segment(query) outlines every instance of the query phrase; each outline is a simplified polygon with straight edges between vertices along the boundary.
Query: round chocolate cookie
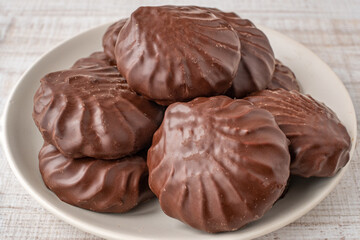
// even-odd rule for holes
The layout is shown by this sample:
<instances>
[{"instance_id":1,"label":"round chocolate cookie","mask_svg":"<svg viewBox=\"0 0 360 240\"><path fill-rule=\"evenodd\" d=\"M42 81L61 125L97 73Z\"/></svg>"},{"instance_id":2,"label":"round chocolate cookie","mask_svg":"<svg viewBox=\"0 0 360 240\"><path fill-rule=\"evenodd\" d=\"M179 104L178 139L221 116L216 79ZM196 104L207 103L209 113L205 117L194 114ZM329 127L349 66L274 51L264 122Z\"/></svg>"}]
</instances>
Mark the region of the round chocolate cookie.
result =
<instances>
[{"instance_id":1,"label":"round chocolate cookie","mask_svg":"<svg viewBox=\"0 0 360 240\"><path fill-rule=\"evenodd\" d=\"M300 88L295 76L295 75L288 67L284 65L278 60L276 60L275 69L271 80L267 87L268 89L273 90L280 88L284 89L289 91L294 90L300 91Z\"/></svg>"},{"instance_id":2,"label":"round chocolate cookie","mask_svg":"<svg viewBox=\"0 0 360 240\"><path fill-rule=\"evenodd\" d=\"M90 56L83 58L80 59L75 62L71 68L74 69L82 69L80 68L89 69L93 69L95 70L99 68L113 66L111 65L115 66L115 65L107 55L103 52L95 52L90 55Z\"/></svg>"},{"instance_id":3,"label":"round chocolate cookie","mask_svg":"<svg viewBox=\"0 0 360 240\"><path fill-rule=\"evenodd\" d=\"M209 98L197 98L187 103L176 103L169 106L166 111L163 123L154 135L152 145L148 152L149 182L150 187L159 199L162 210L168 215L184 222L195 228L210 232L234 231L246 224L263 216L265 212L269 210L285 189L289 175L290 156L288 149L288 141L276 123L273 116L267 111L256 107L246 100L235 100L225 96L218 96Z\"/></svg>"},{"instance_id":4,"label":"round chocolate cookie","mask_svg":"<svg viewBox=\"0 0 360 240\"><path fill-rule=\"evenodd\" d=\"M235 79L234 78L232 86L225 94L231 97L242 98L252 92L264 89L267 87L272 77L275 67L275 61L274 54L268 39L265 34L250 21L246 19L243 19L234 13L227 13L214 9L210 9L215 15L227 21L237 32L241 45L241 59Z\"/></svg>"},{"instance_id":5,"label":"round chocolate cookie","mask_svg":"<svg viewBox=\"0 0 360 240\"><path fill-rule=\"evenodd\" d=\"M100 66L66 70L50 73L41 79L41 85L35 95L34 100L33 118L45 140L55 146L64 155L71 158L88 157L107 159L116 159L136 152L150 145L153 134L161 123L163 115L163 108L137 94L131 90L125 80L119 73L116 67L110 66L104 67Z\"/></svg>"},{"instance_id":6,"label":"round chocolate cookie","mask_svg":"<svg viewBox=\"0 0 360 240\"><path fill-rule=\"evenodd\" d=\"M112 60L112 62L116 64L116 62L114 52L116 42L120 31L128 19L126 18L127 19L122 19L116 22L109 26L102 38L102 43L104 50L105 54Z\"/></svg>"},{"instance_id":7,"label":"round chocolate cookie","mask_svg":"<svg viewBox=\"0 0 360 240\"><path fill-rule=\"evenodd\" d=\"M236 74L241 57L240 48L240 42L236 32L226 21L217 17L207 9L193 6L164 6L160 7L139 7L132 15L121 31L116 42L115 51L117 66L121 74L125 76L131 88L138 93L162 105L167 105L179 101L187 101L199 96L210 96L223 94L229 89Z\"/></svg>"},{"instance_id":8,"label":"round chocolate cookie","mask_svg":"<svg viewBox=\"0 0 360 240\"><path fill-rule=\"evenodd\" d=\"M86 209L99 212L110 212L117 213L129 211L140 203L154 196L148 186L148 171L145 158L139 155L128 157L111 161L89 158L74 159L65 157L51 144L45 143L39 153L39 167L45 185L59 197L63 201L76 206Z\"/></svg>"},{"instance_id":9,"label":"round chocolate cookie","mask_svg":"<svg viewBox=\"0 0 360 240\"><path fill-rule=\"evenodd\" d=\"M349 158L349 151L351 147L351 140L346 129L341 123L336 114L323 104L316 101L311 96L302 94L296 91L288 91L281 89L276 90L264 90L256 93L246 98L257 106L270 111L274 116L276 121L281 129L290 141L290 152L292 156L291 169L291 174L307 177L315 176L318 177L327 177L332 176L348 162Z\"/></svg>"}]
</instances>

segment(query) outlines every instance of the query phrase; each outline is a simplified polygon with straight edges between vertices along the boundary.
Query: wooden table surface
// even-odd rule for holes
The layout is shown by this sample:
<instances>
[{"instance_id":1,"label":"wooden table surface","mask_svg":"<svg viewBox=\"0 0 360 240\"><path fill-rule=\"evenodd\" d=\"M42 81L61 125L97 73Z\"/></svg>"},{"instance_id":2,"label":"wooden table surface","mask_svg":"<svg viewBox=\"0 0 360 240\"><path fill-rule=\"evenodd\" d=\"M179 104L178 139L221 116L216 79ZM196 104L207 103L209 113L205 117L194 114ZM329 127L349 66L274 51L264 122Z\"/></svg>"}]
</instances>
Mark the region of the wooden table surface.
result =
<instances>
[{"instance_id":1,"label":"wooden table surface","mask_svg":"<svg viewBox=\"0 0 360 240\"><path fill-rule=\"evenodd\" d=\"M304 44L322 58L336 73L344 83L350 94L357 110L360 105L360 0L343 1L333 0L290 0L286 1L274 0L209 1L200 0L196 1L182 1L180 4L210 6L229 11L235 11L259 24L275 29ZM80 32L106 22L114 21L122 16L126 16L143 3L139 1L123 1L119 0L103 1L60 1L38 0L31 1L21 0L0 0L0 112L2 112L10 91L25 70L31 66L39 57L60 42L71 37ZM264 240L273 239L360 239L360 150L357 148L346 174L334 191L314 209L304 216L286 227L260 238ZM2 153L0 159L0 239L99 239L93 235L83 232L55 217L32 198L17 181ZM147 5L178 4L174 1L146 1ZM359 110L356 117L360 119Z\"/></svg>"}]
</instances>

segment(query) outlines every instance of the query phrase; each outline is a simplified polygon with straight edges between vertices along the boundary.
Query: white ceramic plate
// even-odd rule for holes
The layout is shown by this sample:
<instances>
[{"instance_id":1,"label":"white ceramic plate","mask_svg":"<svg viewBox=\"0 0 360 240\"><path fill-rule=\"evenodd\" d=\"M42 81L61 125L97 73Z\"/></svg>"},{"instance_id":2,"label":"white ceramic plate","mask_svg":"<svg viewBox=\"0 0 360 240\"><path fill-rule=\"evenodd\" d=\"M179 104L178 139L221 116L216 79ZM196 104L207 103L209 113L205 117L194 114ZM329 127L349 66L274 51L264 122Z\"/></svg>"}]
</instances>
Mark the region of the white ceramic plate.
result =
<instances>
[{"instance_id":1,"label":"white ceramic plate","mask_svg":"<svg viewBox=\"0 0 360 240\"><path fill-rule=\"evenodd\" d=\"M31 117L33 106L33 96L39 85L40 78L49 72L64 69L70 67L78 58L87 56L94 51L101 50L101 38L108 24L87 31L59 45L41 57L22 77L13 91L5 109L3 124L4 132L2 136L4 150L9 163L17 178L27 191L48 210L65 221L83 230L105 238L136 239L150 238L155 239L207 239L214 238L214 236L191 228L179 221L166 216L161 210L158 203L155 199L140 206L129 213L121 214L101 214L74 207L61 201L50 191L46 188L41 178L38 167L38 152L42 144L42 139ZM348 130L353 142L351 152L352 156L356 139L356 117L354 107L346 89L338 78L329 67L310 51L302 45L273 30L261 27L270 40L277 58L282 61L294 71L304 92L325 103L334 110ZM345 172L345 167L333 178L317 178L307 179L295 178L285 198L277 202L271 210L261 219L248 225L236 232L216 234L216 239L245 239L258 237L287 225L308 212L330 193Z\"/></svg>"}]
</instances>

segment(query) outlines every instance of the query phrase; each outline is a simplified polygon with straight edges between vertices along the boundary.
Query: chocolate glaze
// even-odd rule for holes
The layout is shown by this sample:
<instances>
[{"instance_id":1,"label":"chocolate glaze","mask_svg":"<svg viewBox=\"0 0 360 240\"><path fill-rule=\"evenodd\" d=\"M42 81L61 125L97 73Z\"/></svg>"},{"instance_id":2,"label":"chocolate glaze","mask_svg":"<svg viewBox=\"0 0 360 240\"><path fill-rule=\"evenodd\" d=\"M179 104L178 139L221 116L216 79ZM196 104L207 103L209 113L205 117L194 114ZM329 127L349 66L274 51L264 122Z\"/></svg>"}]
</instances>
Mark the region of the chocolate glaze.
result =
<instances>
[{"instance_id":1,"label":"chocolate glaze","mask_svg":"<svg viewBox=\"0 0 360 240\"><path fill-rule=\"evenodd\" d=\"M90 56L83 58L80 59L75 62L71 68L74 69L82 69L82 68L91 70L92 69L96 70L98 68L113 66L115 66L114 62L103 52L95 52L90 55Z\"/></svg>"},{"instance_id":2,"label":"chocolate glaze","mask_svg":"<svg viewBox=\"0 0 360 240\"><path fill-rule=\"evenodd\" d=\"M288 149L288 141L276 123L273 116L267 111L253 106L250 102L243 100L234 100L224 96L218 96L209 98L197 98L187 103L176 103L169 106L166 111L163 123L154 135L152 145L148 152L149 182L150 187L159 199L162 210L168 215L184 222L195 228L210 232L217 232L237 230L244 225L261 217L268 210L281 195L286 186L289 175L290 156Z\"/></svg>"},{"instance_id":3,"label":"chocolate glaze","mask_svg":"<svg viewBox=\"0 0 360 240\"><path fill-rule=\"evenodd\" d=\"M128 19L126 18L127 19L122 19L116 22L109 26L102 38L102 43L104 50L105 54L112 60L112 62L116 64L115 56L114 54L115 44L117 40L118 35L120 31Z\"/></svg>"},{"instance_id":4,"label":"chocolate glaze","mask_svg":"<svg viewBox=\"0 0 360 240\"><path fill-rule=\"evenodd\" d=\"M296 91L288 91L281 89L272 91L270 90L264 90L256 93L246 98L257 106L270 111L274 116L281 129L290 141L290 153L292 154L291 171L292 174L304 177L309 177L313 176L320 177L327 177L332 176L338 172L338 170L345 166L349 159L349 151L351 147L351 140L346 129L341 123L336 114L323 104L316 101L311 96L302 94Z\"/></svg>"},{"instance_id":5,"label":"chocolate glaze","mask_svg":"<svg viewBox=\"0 0 360 240\"><path fill-rule=\"evenodd\" d=\"M233 81L232 87L225 93L230 97L242 98L252 92L265 89L270 81L275 67L275 60L273 51L266 35L251 22L247 19L243 19L234 13L227 13L220 11L217 9L210 9L217 16L227 21L237 32L241 45L241 59L235 79Z\"/></svg>"},{"instance_id":6,"label":"chocolate glaze","mask_svg":"<svg viewBox=\"0 0 360 240\"><path fill-rule=\"evenodd\" d=\"M41 86L35 94L33 116L34 120L45 140L58 148L66 157L77 158L85 156L106 159L115 159L138 151L151 144L152 135L161 123L163 115L163 108L137 94L130 89L125 80L113 66L92 66L92 67L59 71L48 74L41 80Z\"/></svg>"},{"instance_id":7,"label":"chocolate glaze","mask_svg":"<svg viewBox=\"0 0 360 240\"><path fill-rule=\"evenodd\" d=\"M161 7L140 7L133 13L120 32L116 44L115 53L118 69L125 77L133 90L149 99L153 100L162 105L168 105L177 101L187 101L199 96L209 96L223 94L231 85L237 71L240 59L240 42L236 32L226 21L216 17L209 9L192 6L163 6Z\"/></svg>"},{"instance_id":8,"label":"chocolate glaze","mask_svg":"<svg viewBox=\"0 0 360 240\"><path fill-rule=\"evenodd\" d=\"M267 87L268 89L273 90L280 88L282 88L289 91L294 90L300 91L300 88L295 76L295 74L286 66L276 59L275 70L274 72L271 80Z\"/></svg>"},{"instance_id":9,"label":"chocolate glaze","mask_svg":"<svg viewBox=\"0 0 360 240\"><path fill-rule=\"evenodd\" d=\"M75 206L94 211L101 212L110 212L119 213L128 211L136 206L140 203L154 196L148 186L148 170L146 164L146 159L140 155L128 157L111 161L88 158L75 159L65 157L52 145L45 142L39 154L39 166L42 177L46 186L58 196L63 201Z\"/></svg>"}]
</instances>

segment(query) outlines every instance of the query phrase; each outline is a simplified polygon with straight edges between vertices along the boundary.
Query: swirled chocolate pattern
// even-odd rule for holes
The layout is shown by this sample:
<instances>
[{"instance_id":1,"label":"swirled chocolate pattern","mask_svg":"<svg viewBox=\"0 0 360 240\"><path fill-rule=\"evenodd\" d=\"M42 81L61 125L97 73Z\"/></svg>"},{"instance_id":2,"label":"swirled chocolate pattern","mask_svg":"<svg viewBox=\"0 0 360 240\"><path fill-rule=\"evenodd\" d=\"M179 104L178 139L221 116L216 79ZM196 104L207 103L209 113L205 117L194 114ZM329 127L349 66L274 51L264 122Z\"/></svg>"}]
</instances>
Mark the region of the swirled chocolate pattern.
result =
<instances>
[{"instance_id":1,"label":"swirled chocolate pattern","mask_svg":"<svg viewBox=\"0 0 360 240\"><path fill-rule=\"evenodd\" d=\"M116 42L120 31L126 22L127 21L127 17L126 19L122 19L114 23L108 27L102 39L102 43L104 51L105 54L110 58L112 62L116 64L116 62L114 52Z\"/></svg>"},{"instance_id":2,"label":"swirled chocolate pattern","mask_svg":"<svg viewBox=\"0 0 360 240\"><path fill-rule=\"evenodd\" d=\"M241 18L234 13L228 13L220 11L216 9L210 9L214 14L228 22L237 32L241 45L241 59L235 79L234 78L232 86L225 94L231 97L241 98L252 92L264 89L266 88L270 81L275 67L275 60L273 51L269 42L265 34L253 24L250 20Z\"/></svg>"},{"instance_id":3,"label":"swirled chocolate pattern","mask_svg":"<svg viewBox=\"0 0 360 240\"><path fill-rule=\"evenodd\" d=\"M147 100L130 89L125 80L113 66L104 67L99 65L55 72L46 75L41 81L41 86L35 94L33 116L35 122L46 141L54 145L64 155L71 158L90 157L105 159L116 159L136 152L151 144L152 135L161 123L163 114L163 108Z\"/></svg>"},{"instance_id":4,"label":"swirled chocolate pattern","mask_svg":"<svg viewBox=\"0 0 360 240\"><path fill-rule=\"evenodd\" d=\"M168 105L177 101L187 101L199 96L209 96L223 94L231 85L238 68L241 55L240 50L240 42L236 32L225 20L219 18L210 11L206 9L193 6L162 6L160 7L139 7L132 15L119 34L115 48L115 54L118 68L121 74L125 76L131 88L138 93L162 105Z\"/></svg>"},{"instance_id":5,"label":"swirled chocolate pattern","mask_svg":"<svg viewBox=\"0 0 360 240\"><path fill-rule=\"evenodd\" d=\"M154 135L153 143L148 152L149 182L150 187L159 199L162 210L168 215L184 222L195 228L210 232L217 232L237 230L244 225L261 217L268 210L281 195L287 183L289 175L290 156L288 149L288 141L276 123L273 116L267 111L256 107L246 100L234 100L224 96L218 96L209 98L197 98L187 103L176 103L169 106L166 111L163 123Z\"/></svg>"},{"instance_id":6,"label":"swirled chocolate pattern","mask_svg":"<svg viewBox=\"0 0 360 240\"><path fill-rule=\"evenodd\" d=\"M103 52L95 52L88 56L89 57L82 58L76 61L71 68L74 69L79 69L83 68L91 70L95 70L98 68L113 66L115 66L115 65L107 55Z\"/></svg>"},{"instance_id":7,"label":"swirled chocolate pattern","mask_svg":"<svg viewBox=\"0 0 360 240\"><path fill-rule=\"evenodd\" d=\"M345 166L349 159L349 151L351 147L351 140L346 129L341 123L334 112L323 104L316 101L311 96L302 94L296 91L288 91L281 89L272 91L268 90L260 91L246 98L257 106L270 111L274 116L279 126L290 141L290 152L292 156L291 169L291 174L307 177L315 176L318 177L327 177L332 176L338 172L338 170Z\"/></svg>"},{"instance_id":8,"label":"swirled chocolate pattern","mask_svg":"<svg viewBox=\"0 0 360 240\"><path fill-rule=\"evenodd\" d=\"M275 69L271 80L267 87L268 89L273 90L280 88L284 89L289 91L294 90L300 91L300 88L295 76L295 74L288 67L283 64L278 60L276 60Z\"/></svg>"},{"instance_id":9,"label":"swirled chocolate pattern","mask_svg":"<svg viewBox=\"0 0 360 240\"><path fill-rule=\"evenodd\" d=\"M124 158L111 161L88 158L75 159L65 157L51 144L45 143L39 153L39 166L42 177L46 186L58 196L63 201L75 206L94 211L101 212L110 212L119 213L128 211L142 202L154 196L148 186L148 172L145 159L139 155Z\"/></svg>"}]
</instances>

